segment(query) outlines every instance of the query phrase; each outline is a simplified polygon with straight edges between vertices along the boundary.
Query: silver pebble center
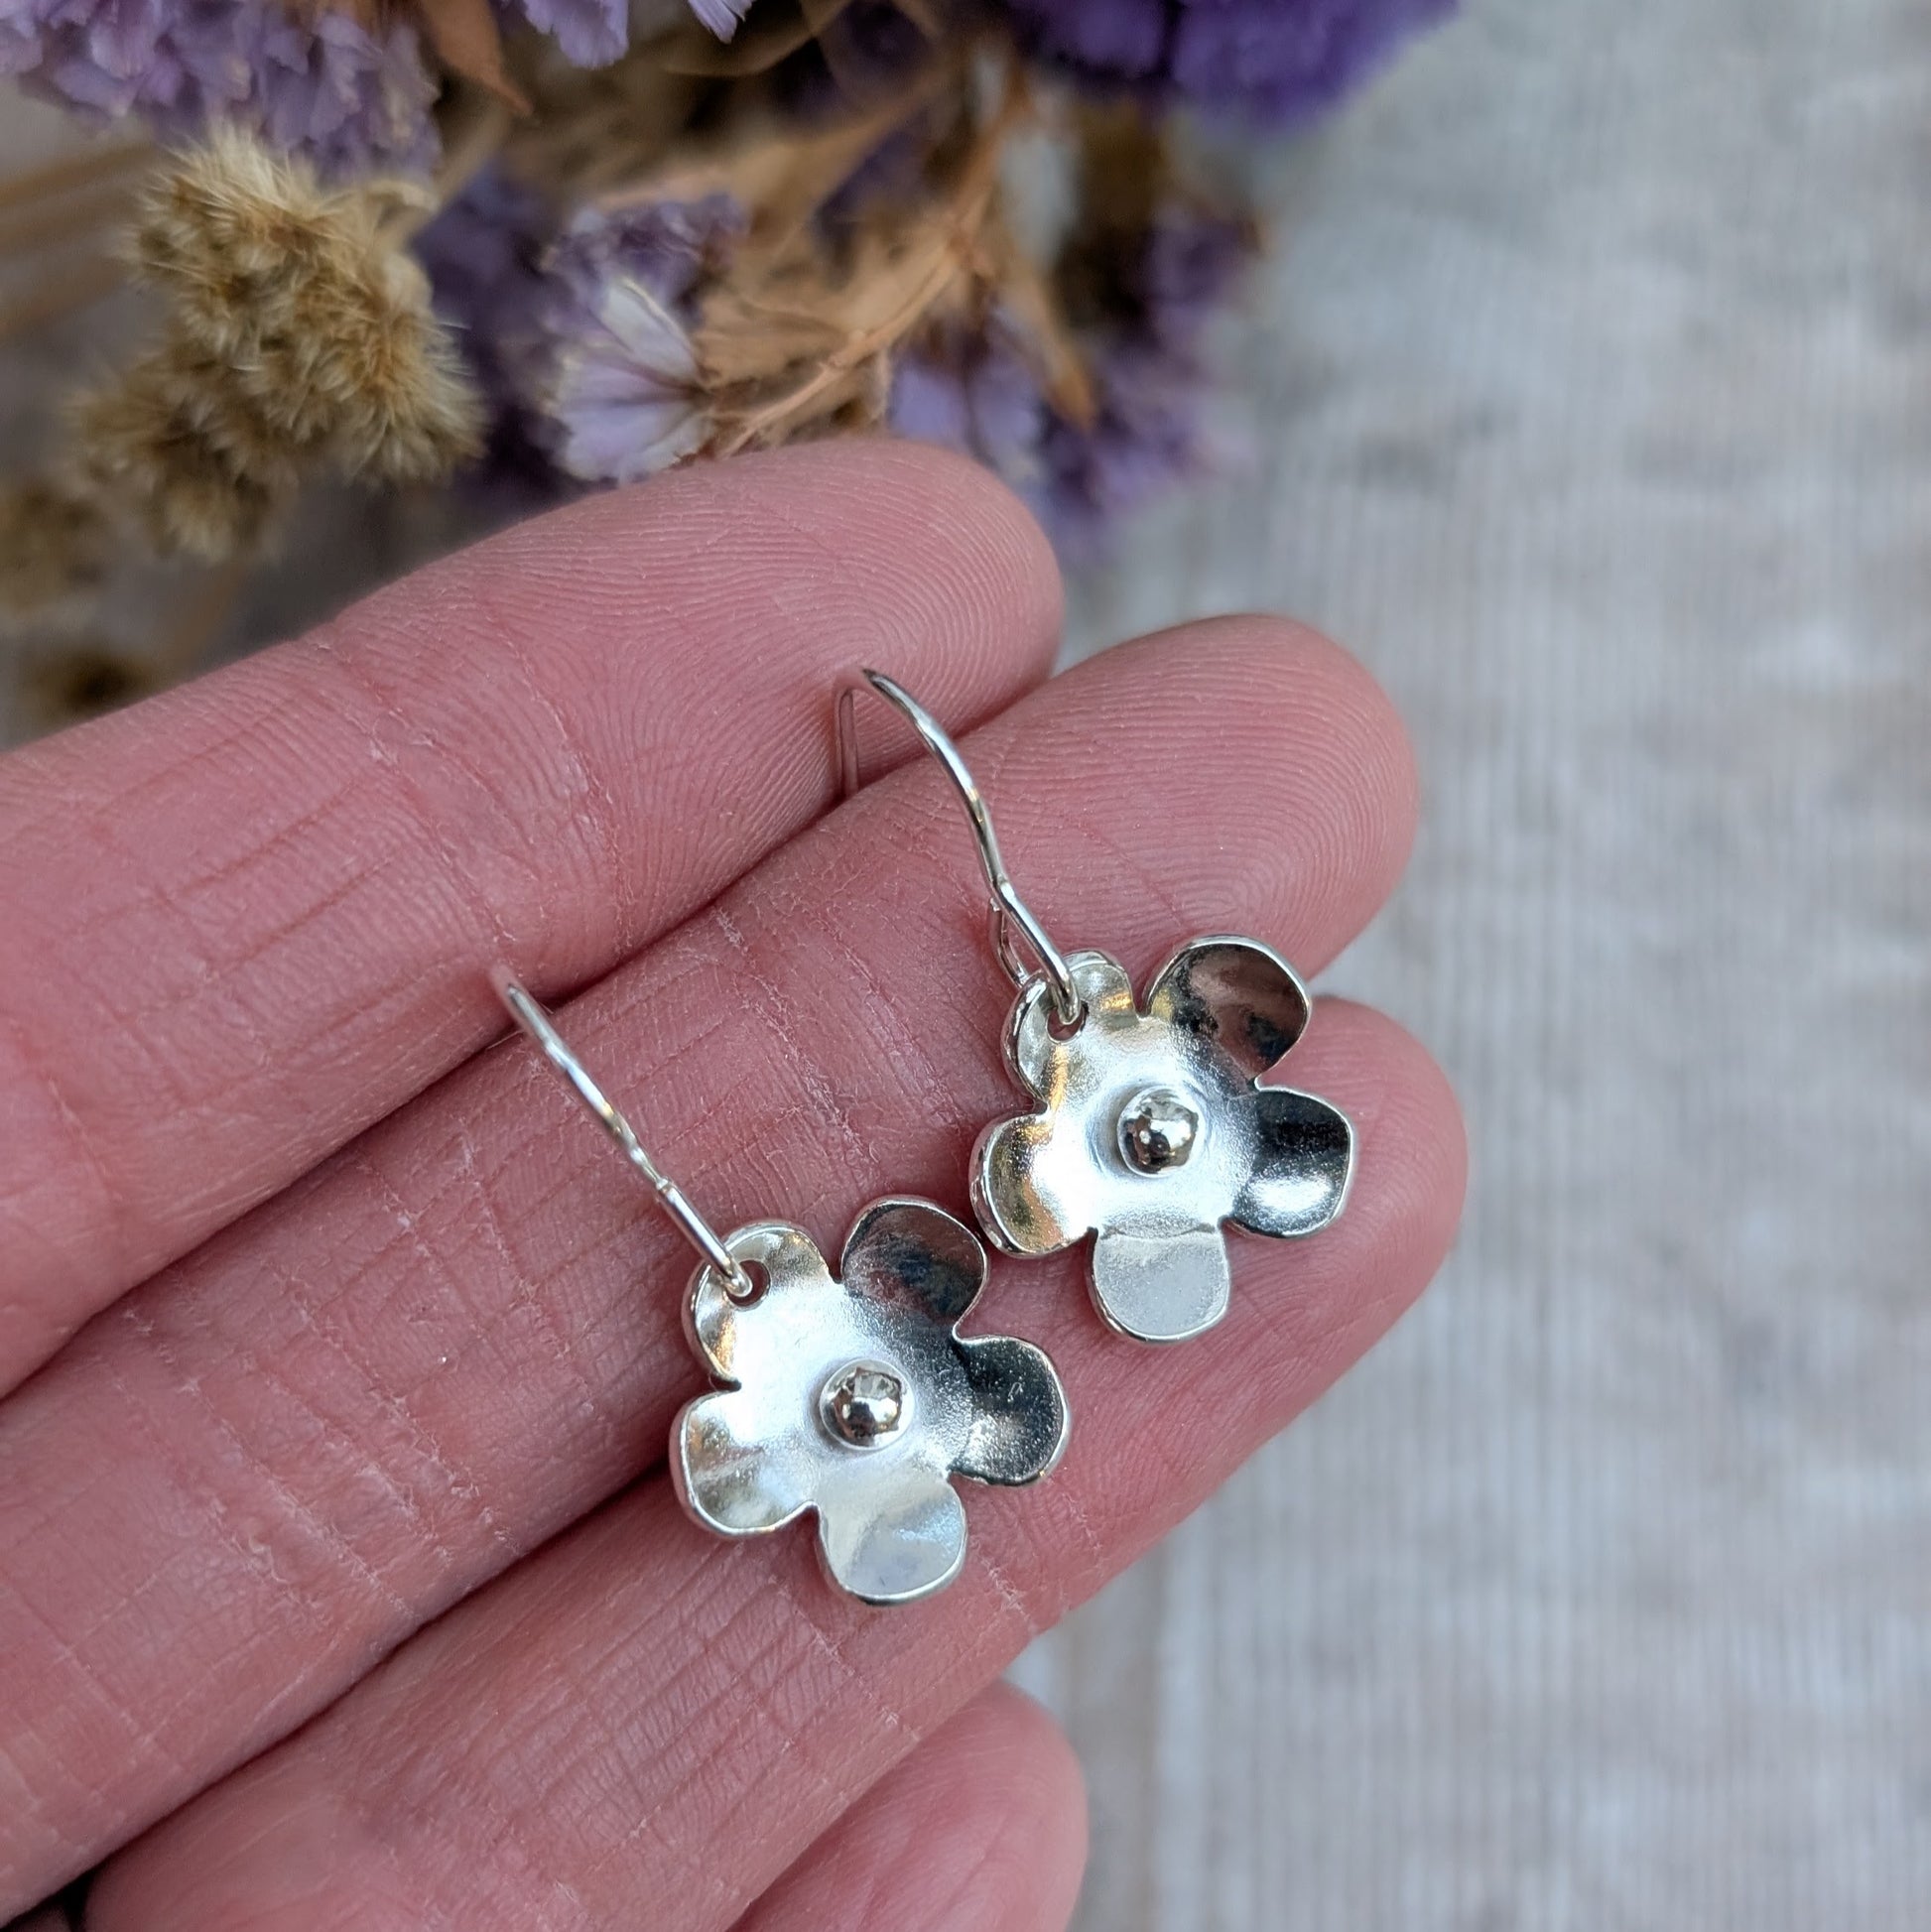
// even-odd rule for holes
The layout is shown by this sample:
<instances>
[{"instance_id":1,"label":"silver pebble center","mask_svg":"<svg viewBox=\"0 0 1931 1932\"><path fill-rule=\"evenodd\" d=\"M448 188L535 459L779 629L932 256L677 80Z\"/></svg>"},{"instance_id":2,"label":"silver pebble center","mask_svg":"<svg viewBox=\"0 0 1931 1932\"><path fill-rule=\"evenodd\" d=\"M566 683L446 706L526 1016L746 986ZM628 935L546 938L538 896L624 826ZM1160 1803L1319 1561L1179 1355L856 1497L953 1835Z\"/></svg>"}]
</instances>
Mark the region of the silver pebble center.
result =
<instances>
[{"instance_id":1,"label":"silver pebble center","mask_svg":"<svg viewBox=\"0 0 1931 1932\"><path fill-rule=\"evenodd\" d=\"M890 1370L873 1363L858 1362L848 1366L830 1378L821 1392L819 1406L824 1425L835 1440L854 1449L870 1449L890 1440L900 1432L906 1420L906 1392L902 1380Z\"/></svg>"},{"instance_id":2,"label":"silver pebble center","mask_svg":"<svg viewBox=\"0 0 1931 1932\"><path fill-rule=\"evenodd\" d=\"M1183 1097L1169 1089L1157 1088L1143 1091L1128 1101L1118 1117L1117 1136L1122 1159L1137 1172L1152 1176L1187 1164L1201 1133L1201 1116Z\"/></svg>"}]
</instances>

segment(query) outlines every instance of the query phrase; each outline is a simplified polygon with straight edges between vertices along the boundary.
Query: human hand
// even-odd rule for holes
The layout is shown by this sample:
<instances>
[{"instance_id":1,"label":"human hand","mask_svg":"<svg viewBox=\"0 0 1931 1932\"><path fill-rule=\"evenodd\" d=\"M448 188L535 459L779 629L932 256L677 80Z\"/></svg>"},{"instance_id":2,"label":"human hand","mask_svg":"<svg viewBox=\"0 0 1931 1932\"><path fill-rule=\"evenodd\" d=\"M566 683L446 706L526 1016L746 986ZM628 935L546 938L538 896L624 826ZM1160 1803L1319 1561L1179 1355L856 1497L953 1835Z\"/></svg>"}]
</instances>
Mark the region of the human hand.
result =
<instances>
[{"instance_id":1,"label":"human hand","mask_svg":"<svg viewBox=\"0 0 1931 1932\"><path fill-rule=\"evenodd\" d=\"M716 1226L781 1215L836 1248L859 1204L890 1191L963 1210L972 1137L1015 1104L998 1046L1011 989L985 954L976 864L954 799L908 738L873 738L902 768L837 806L831 694L858 662L888 667L960 731L1027 895L1055 930L1146 970L1199 930L1249 930L1315 970L1374 913L1407 852L1414 783L1400 728L1369 678L1334 648L1274 619L1206 622L1119 649L1048 684L1060 595L1044 544L996 484L936 453L874 443L750 458L592 500L417 575L310 637L0 763L0 1910L18 1911L105 1858L86 1906L89 1932L746 1925L768 1932L861 1918L915 1932L1063 1926L1084 1853L1078 1771L1047 1719L994 1681L1020 1648L1147 1547L1367 1348L1436 1269L1460 1209L1464 1153L1452 1097L1420 1049L1383 1017L1328 999L1293 1057L1292 1079L1351 1114L1359 1152L1349 1213L1312 1242L1237 1242L1232 1313L1205 1340L1156 1351L1108 1335L1087 1301L1084 1253L995 1267L968 1327L1035 1340L1057 1360L1076 1418L1065 1463L1037 1488L970 1491L966 1570L942 1597L887 1612L841 1601L816 1575L809 1534L724 1544L681 1516L662 1466L670 1417L703 1383L681 1331L689 1253L525 1046L483 1052L505 1028L485 972L499 959L567 1012L570 1036Z\"/></svg>"}]
</instances>

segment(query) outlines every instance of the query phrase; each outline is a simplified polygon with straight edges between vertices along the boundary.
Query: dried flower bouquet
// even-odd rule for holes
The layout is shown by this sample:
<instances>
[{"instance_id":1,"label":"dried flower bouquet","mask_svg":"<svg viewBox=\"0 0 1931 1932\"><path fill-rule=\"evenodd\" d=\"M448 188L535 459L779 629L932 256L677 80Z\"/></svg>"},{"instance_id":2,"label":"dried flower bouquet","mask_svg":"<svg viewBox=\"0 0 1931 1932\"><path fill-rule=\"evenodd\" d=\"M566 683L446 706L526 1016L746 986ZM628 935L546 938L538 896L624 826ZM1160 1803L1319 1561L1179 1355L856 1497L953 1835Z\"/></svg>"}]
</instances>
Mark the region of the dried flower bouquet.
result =
<instances>
[{"instance_id":1,"label":"dried flower bouquet","mask_svg":"<svg viewBox=\"0 0 1931 1932\"><path fill-rule=\"evenodd\" d=\"M686 459L880 427L966 450L1008 478L1071 555L1092 554L1121 517L1200 462L1204 329L1256 244L1250 213L1189 166L1178 130L1203 117L1280 129L1320 112L1440 0L0 0L0 75L138 134L0 187L0 258L88 224L125 233L123 246L0 309L0 332L26 330L132 283L144 296L144 345L68 401L54 461L0 488L0 620L27 642L14 655L49 715L100 708L191 667L243 571L272 553L308 484L464 491L478 521ZM167 645L145 658L84 643L93 604L134 553L206 573Z\"/></svg>"}]
</instances>

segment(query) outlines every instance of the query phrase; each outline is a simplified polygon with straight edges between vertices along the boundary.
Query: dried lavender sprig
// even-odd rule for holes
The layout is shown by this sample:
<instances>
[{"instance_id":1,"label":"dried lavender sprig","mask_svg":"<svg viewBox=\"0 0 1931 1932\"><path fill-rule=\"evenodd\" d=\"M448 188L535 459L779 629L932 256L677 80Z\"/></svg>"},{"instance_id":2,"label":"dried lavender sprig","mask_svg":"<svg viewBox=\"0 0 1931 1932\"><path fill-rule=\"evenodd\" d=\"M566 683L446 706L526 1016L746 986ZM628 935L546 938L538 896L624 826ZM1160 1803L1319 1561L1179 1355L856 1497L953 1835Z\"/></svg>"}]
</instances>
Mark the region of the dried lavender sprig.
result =
<instances>
[{"instance_id":1,"label":"dried lavender sprig","mask_svg":"<svg viewBox=\"0 0 1931 1932\"><path fill-rule=\"evenodd\" d=\"M276 0L0 0L0 77L18 77L30 90L99 119L142 116L165 138L191 138L219 123L238 126L337 177L379 169L425 172L435 165L438 145L428 112L438 92L414 28L397 18L373 33L343 10L278 4ZM621 59L629 45L630 10L626 0L503 0L579 66L598 66ZM751 0L690 0L695 15L722 39L732 35Z\"/></svg>"},{"instance_id":2,"label":"dried lavender sprig","mask_svg":"<svg viewBox=\"0 0 1931 1932\"><path fill-rule=\"evenodd\" d=\"M29 89L101 119L139 114L167 138L192 135L216 122L254 132L278 148L299 151L326 174L384 169L422 171L433 165L437 142L427 112L436 92L410 28L399 24L376 37L343 14L324 11L299 18L269 0L0 0L0 75L17 75Z\"/></svg>"},{"instance_id":3,"label":"dried lavender sprig","mask_svg":"<svg viewBox=\"0 0 1931 1932\"><path fill-rule=\"evenodd\" d=\"M1112 315L1090 324L1082 339L1093 396L1092 412L1079 420L1051 405L1014 324L996 313L980 332L954 326L929 337L897 366L888 420L900 434L958 449L994 468L1033 509L1065 557L1087 563L1104 557L1125 519L1207 465L1204 406L1212 384L1203 338L1243 274L1253 244L1248 224L1178 206L1160 212L1132 242L1133 257L1113 263Z\"/></svg>"}]
</instances>

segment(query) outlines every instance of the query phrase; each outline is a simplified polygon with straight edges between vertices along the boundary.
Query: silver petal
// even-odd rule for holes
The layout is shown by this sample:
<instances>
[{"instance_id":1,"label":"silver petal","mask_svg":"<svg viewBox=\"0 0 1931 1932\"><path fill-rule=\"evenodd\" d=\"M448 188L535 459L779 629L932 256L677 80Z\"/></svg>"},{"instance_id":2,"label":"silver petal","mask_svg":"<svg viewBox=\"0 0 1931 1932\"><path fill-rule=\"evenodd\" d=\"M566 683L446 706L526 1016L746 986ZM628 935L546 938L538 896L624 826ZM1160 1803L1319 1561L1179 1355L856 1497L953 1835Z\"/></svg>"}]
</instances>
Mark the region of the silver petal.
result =
<instances>
[{"instance_id":1,"label":"silver petal","mask_svg":"<svg viewBox=\"0 0 1931 1932\"><path fill-rule=\"evenodd\" d=\"M987 1267L984 1250L970 1229L932 1203L912 1198L880 1200L863 1210L847 1237L838 1272L847 1292L883 1306L907 1308L949 1328L967 1312L983 1284Z\"/></svg>"},{"instance_id":2,"label":"silver petal","mask_svg":"<svg viewBox=\"0 0 1931 1932\"><path fill-rule=\"evenodd\" d=\"M1069 1042L1053 1032L1050 989L1044 978L1035 978L1020 992L1008 1020L1004 1044L1006 1061L1020 1087L1050 1109L1060 1102L1066 1082ZM1108 956L1092 950L1075 953L1067 963L1090 1021L1131 1022L1137 1012L1130 980L1122 967Z\"/></svg>"},{"instance_id":3,"label":"silver petal","mask_svg":"<svg viewBox=\"0 0 1931 1932\"><path fill-rule=\"evenodd\" d=\"M1306 1235L1328 1225L1342 1210L1352 1177L1354 1143L1351 1122L1337 1108L1313 1095L1285 1089L1261 1089L1253 1096L1258 1127L1256 1159L1252 1175L1236 1201L1231 1219L1249 1231L1280 1237Z\"/></svg>"},{"instance_id":4,"label":"silver petal","mask_svg":"<svg viewBox=\"0 0 1931 1932\"><path fill-rule=\"evenodd\" d=\"M825 1567L837 1586L864 1602L881 1606L915 1601L946 1587L963 1569L966 1546L966 1520L963 1503L945 1474L908 1462L888 1494L877 1497L868 1507L850 1508L833 1504L820 1509L819 1544Z\"/></svg>"},{"instance_id":5,"label":"silver petal","mask_svg":"<svg viewBox=\"0 0 1931 1932\"><path fill-rule=\"evenodd\" d=\"M796 1520L813 1502L812 1469L789 1440L768 1438L770 1416L754 1391L727 1390L697 1397L683 1408L674 1431L673 1481L686 1511L715 1533L730 1536L761 1534Z\"/></svg>"},{"instance_id":6,"label":"silver petal","mask_svg":"<svg viewBox=\"0 0 1931 1932\"><path fill-rule=\"evenodd\" d=\"M1214 936L1193 941L1163 967L1148 994L1147 1012L1194 1036L1212 1040L1248 1078L1257 1078L1284 1057L1305 1031L1311 1011L1310 997L1290 966L1268 946L1239 936Z\"/></svg>"},{"instance_id":7,"label":"silver petal","mask_svg":"<svg viewBox=\"0 0 1931 1932\"><path fill-rule=\"evenodd\" d=\"M1092 1191L1076 1184L1087 1177L1082 1163L1055 1160L1052 1141L1061 1124L1058 1114L1031 1114L996 1122L981 1133L972 1158L970 1187L974 1209L989 1238L1006 1253L1039 1256L1059 1251L1086 1233L1093 1224L1093 1208L1079 1197Z\"/></svg>"},{"instance_id":8,"label":"silver petal","mask_svg":"<svg viewBox=\"0 0 1931 1932\"><path fill-rule=\"evenodd\" d=\"M1065 1391L1049 1357L1035 1346L1010 1337L958 1340L973 1406L966 1447L954 1463L956 1473L984 1482L1011 1485L1029 1484L1051 1472L1063 1454L1071 1425Z\"/></svg>"},{"instance_id":9,"label":"silver petal","mask_svg":"<svg viewBox=\"0 0 1931 1932\"><path fill-rule=\"evenodd\" d=\"M1186 1341L1213 1328L1225 1316L1230 1300L1230 1270L1224 1237L1217 1224L1173 1228L1156 1224L1136 1227L1111 1225L1100 1228L1092 1253L1092 1288L1096 1308L1111 1327L1140 1341L1155 1343Z\"/></svg>"},{"instance_id":10,"label":"silver petal","mask_svg":"<svg viewBox=\"0 0 1931 1932\"><path fill-rule=\"evenodd\" d=\"M766 1222L738 1228L726 1243L739 1262L765 1271L767 1291L754 1303L740 1304L731 1297L721 1276L706 1265L696 1271L686 1303L686 1328L694 1349L714 1375L727 1382L768 1379L768 1364L788 1360L800 1340L824 1321L841 1298L822 1255L806 1231L789 1224Z\"/></svg>"}]
</instances>

